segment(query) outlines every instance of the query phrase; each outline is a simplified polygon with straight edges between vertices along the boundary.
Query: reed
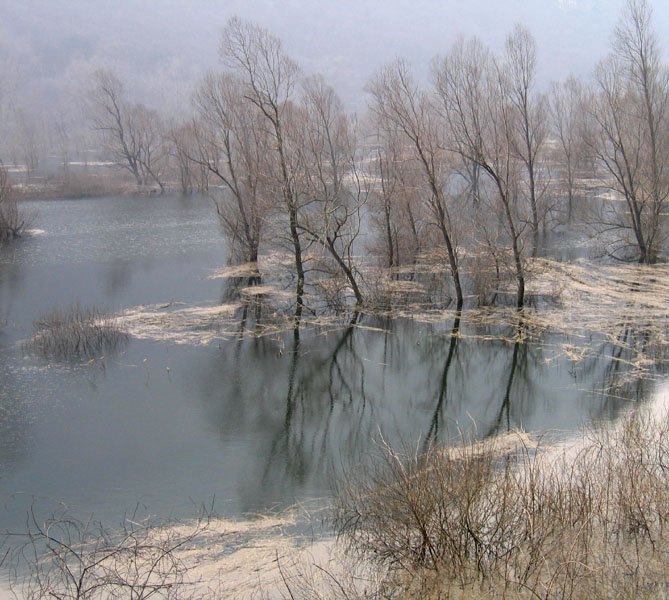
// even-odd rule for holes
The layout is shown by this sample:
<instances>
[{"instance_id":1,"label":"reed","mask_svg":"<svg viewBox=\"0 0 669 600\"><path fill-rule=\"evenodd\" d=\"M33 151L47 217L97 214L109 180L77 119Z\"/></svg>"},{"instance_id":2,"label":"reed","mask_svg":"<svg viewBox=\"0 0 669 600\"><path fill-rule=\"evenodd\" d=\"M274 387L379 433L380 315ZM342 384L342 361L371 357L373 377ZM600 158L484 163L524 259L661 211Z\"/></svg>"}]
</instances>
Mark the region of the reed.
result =
<instances>
[{"instance_id":1,"label":"reed","mask_svg":"<svg viewBox=\"0 0 669 600\"><path fill-rule=\"evenodd\" d=\"M76 304L65 310L55 309L39 317L34 323L34 334L31 344L35 352L44 358L67 359L93 358L115 350L128 341L128 333L115 317L110 316L96 306L86 307Z\"/></svg>"}]
</instances>

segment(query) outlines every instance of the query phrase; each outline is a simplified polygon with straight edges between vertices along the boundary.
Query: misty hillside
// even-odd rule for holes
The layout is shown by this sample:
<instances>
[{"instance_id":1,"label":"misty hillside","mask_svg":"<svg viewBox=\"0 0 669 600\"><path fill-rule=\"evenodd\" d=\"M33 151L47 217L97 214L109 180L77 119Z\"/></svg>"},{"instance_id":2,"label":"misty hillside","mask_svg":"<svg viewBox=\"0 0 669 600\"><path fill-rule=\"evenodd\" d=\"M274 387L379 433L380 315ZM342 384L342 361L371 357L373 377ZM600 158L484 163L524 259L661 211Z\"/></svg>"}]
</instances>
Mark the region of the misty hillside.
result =
<instances>
[{"instance_id":1,"label":"misty hillside","mask_svg":"<svg viewBox=\"0 0 669 600\"><path fill-rule=\"evenodd\" d=\"M180 2L173 0L129 0L88 2L80 0L4 0L0 22L0 59L18 61L21 71L20 92L38 102L52 101L55 92L62 102L67 90L75 89L93 68L111 65L134 89L139 98L150 103L169 94L168 110L179 109L170 103L188 102L191 86L205 70L216 67L219 33L229 17L235 14L257 22L282 38L288 50L308 72L321 72L348 104L361 105L364 85L375 68L399 55L424 68L436 53L445 52L458 35L478 35L493 47L500 46L508 30L518 21L528 26L538 41L541 82L564 78L567 74L586 75L592 69L593 57L603 56L620 8L620 1L596 0L506 0L502 2L479 0L465 3L455 0L385 1L381 0L312 2L263 0L251 3L241 0ZM660 4L655 8L660 37L668 24L669 8Z\"/></svg>"}]
</instances>

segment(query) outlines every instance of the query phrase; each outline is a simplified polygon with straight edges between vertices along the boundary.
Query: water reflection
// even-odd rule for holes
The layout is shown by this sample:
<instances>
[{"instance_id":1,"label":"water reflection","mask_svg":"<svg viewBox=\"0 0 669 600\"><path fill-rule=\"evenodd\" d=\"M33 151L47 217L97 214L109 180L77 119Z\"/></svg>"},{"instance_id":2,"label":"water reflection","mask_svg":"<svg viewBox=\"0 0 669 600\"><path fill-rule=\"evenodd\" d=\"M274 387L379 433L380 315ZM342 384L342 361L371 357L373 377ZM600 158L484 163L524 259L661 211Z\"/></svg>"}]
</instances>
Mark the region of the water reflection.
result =
<instances>
[{"instance_id":1,"label":"water reflection","mask_svg":"<svg viewBox=\"0 0 669 600\"><path fill-rule=\"evenodd\" d=\"M560 338L546 334L529 342L523 324L508 329L502 339L482 339L456 317L448 330L418 326L409 322L368 319L333 333L302 332L302 337L244 338L224 347L188 380L201 388L196 395L210 399L204 403L206 419L218 432L222 447L235 442L247 446L248 454L243 476L238 483L239 504L245 510L257 510L260 497L270 504L316 494L327 495L330 483L344 465L368 460L379 434L392 444L415 443L427 444L451 440L463 431L480 438L520 427L530 431L573 430L588 421L614 417L630 399L644 393L640 383L614 396L599 393L616 358L602 354L590 368L572 372L569 358L559 350Z\"/></svg>"},{"instance_id":2,"label":"water reflection","mask_svg":"<svg viewBox=\"0 0 669 600\"><path fill-rule=\"evenodd\" d=\"M640 402L647 397L648 376L660 374L662 370L661 365L666 362L669 355L665 346L650 343L653 336L651 328L639 327L628 321L619 324L617 330L605 340L593 345L591 352L582 362L580 368L598 382L599 387L592 390L605 395L613 395L631 402Z\"/></svg>"},{"instance_id":3,"label":"water reflection","mask_svg":"<svg viewBox=\"0 0 669 600\"><path fill-rule=\"evenodd\" d=\"M7 360L7 352L0 347L0 418L0 482L9 473L15 470L25 458L30 448L30 437L31 431L30 422L26 405L30 403L30 399L25 396L26 390L13 368L11 362Z\"/></svg>"},{"instance_id":4,"label":"water reflection","mask_svg":"<svg viewBox=\"0 0 669 600\"><path fill-rule=\"evenodd\" d=\"M22 292L21 288L21 284L23 277L21 266L16 264L5 263L0 260L0 340L2 340L2 335L6 332L6 328L10 325L10 318L13 312L15 304L19 301Z\"/></svg>"},{"instance_id":5,"label":"water reflection","mask_svg":"<svg viewBox=\"0 0 669 600\"><path fill-rule=\"evenodd\" d=\"M368 461L380 434L390 443L427 445L453 439L462 430L481 437L520 427L529 431L572 430L593 419L612 418L632 401L643 401L651 392L636 366L662 358L651 329L622 321L610 337L593 337L582 331L564 335L523 325L473 323L456 315L431 325L360 314L334 331L307 324L274 336L267 333L281 317L274 317L274 298L262 297L258 277L228 278L223 285L207 276L226 262L215 218L209 205L164 198L45 204L40 227L48 232L0 254L0 318L13 324L0 335L0 500L19 491L57 501L74 502L79 515L95 514L113 524L140 499L160 516L179 516L215 496L222 514L233 516L330 494L332 480L345 465ZM20 352L13 342L31 336L33 320L42 312L77 302L116 308L163 302L209 303L216 300L242 302L233 329L207 347L134 340L115 357L108 357L105 366L48 362ZM22 522L26 506L18 502L11 511L0 512L0 528Z\"/></svg>"},{"instance_id":6,"label":"water reflection","mask_svg":"<svg viewBox=\"0 0 669 600\"><path fill-rule=\"evenodd\" d=\"M522 331L523 327L520 322L517 327L510 366L508 370L508 376L506 380L505 391L497 416L493 421L487 433L484 437L489 437L504 431L512 431L511 409L512 389L517 372L521 371L524 375L525 384L529 386L531 382L529 375L529 370L526 368L528 363L529 345L522 343ZM521 364L524 368L519 368L519 363ZM520 353L521 348L524 350ZM521 355L520 361L519 354Z\"/></svg>"},{"instance_id":7,"label":"water reflection","mask_svg":"<svg viewBox=\"0 0 669 600\"><path fill-rule=\"evenodd\" d=\"M129 287L134 269L127 261L115 261L105 268L105 274L107 281L107 290L109 295L114 296L124 291Z\"/></svg>"},{"instance_id":8,"label":"water reflection","mask_svg":"<svg viewBox=\"0 0 669 600\"><path fill-rule=\"evenodd\" d=\"M448 383L449 372L456 351L460 326L461 313L457 312L453 324L453 328L450 335L450 340L448 352L443 369L441 377L441 384L438 392L435 409L425 440L424 447L426 449L439 438L440 423L443 417L444 406L447 405Z\"/></svg>"}]
</instances>

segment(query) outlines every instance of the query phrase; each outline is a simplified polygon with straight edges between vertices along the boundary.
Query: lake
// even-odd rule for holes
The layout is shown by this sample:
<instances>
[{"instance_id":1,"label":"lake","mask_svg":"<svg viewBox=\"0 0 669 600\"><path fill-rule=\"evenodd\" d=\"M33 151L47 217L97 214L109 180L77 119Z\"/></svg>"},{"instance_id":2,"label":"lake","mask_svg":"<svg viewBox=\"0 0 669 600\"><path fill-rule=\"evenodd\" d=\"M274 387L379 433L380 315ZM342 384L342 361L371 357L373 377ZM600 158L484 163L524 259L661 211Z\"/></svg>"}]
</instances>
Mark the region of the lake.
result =
<instances>
[{"instance_id":1,"label":"lake","mask_svg":"<svg viewBox=\"0 0 669 600\"><path fill-rule=\"evenodd\" d=\"M337 475L347 466L371 460L381 438L406 446L455 439L461 430L482 437L521 427L530 432L563 435L593 421L614 419L631 405L653 398L655 382L632 378L622 386L610 383L627 368L607 338L569 343L594 345L598 349L579 362L561 350L565 333L542 330L520 343L513 327L499 326L493 336L488 326L462 322L453 337L454 318L433 319L431 323L362 315L357 327L308 327L296 345L291 334L238 337L213 329L206 342L133 336L118 351L92 361L61 361L37 356L26 344L33 334L33 321L52 308L98 305L113 313L140 306L215 307L226 299L226 281L210 276L227 264L227 248L211 204L206 198L167 196L38 201L24 204L32 213L35 233L0 248L0 498L0 530L22 530L30 505L43 515L65 504L73 514L113 525L137 508L160 519L193 517L202 503L214 506L220 516L231 517L283 508L299 502L327 502Z\"/></svg>"}]
</instances>

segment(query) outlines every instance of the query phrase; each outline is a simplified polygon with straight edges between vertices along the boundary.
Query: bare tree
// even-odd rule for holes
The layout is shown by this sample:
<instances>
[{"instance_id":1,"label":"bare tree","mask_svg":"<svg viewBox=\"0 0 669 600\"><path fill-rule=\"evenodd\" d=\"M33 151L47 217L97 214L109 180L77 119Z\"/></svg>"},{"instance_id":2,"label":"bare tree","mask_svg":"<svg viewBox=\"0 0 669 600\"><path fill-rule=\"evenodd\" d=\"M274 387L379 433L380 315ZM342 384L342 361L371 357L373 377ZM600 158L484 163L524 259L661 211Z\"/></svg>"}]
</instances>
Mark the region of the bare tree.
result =
<instances>
[{"instance_id":1,"label":"bare tree","mask_svg":"<svg viewBox=\"0 0 669 600\"><path fill-rule=\"evenodd\" d=\"M303 135L300 145L303 149L301 193L306 197L297 227L327 251L345 277L353 292L358 306L363 305L363 297L358 279L353 253L356 240L361 230L362 220L361 210L367 199L369 186L360 172L360 163L356 154L357 148L354 124L344 113L341 103L331 87L327 85L321 77L312 77L306 81L303 87L303 110L304 124L296 130Z\"/></svg>"},{"instance_id":2,"label":"bare tree","mask_svg":"<svg viewBox=\"0 0 669 600\"><path fill-rule=\"evenodd\" d=\"M171 169L175 172L179 182L179 188L183 194L190 194L196 191L204 193L208 189L206 169L192 160L197 154L196 126L191 122L185 123L174 123L168 129L166 136L168 144L167 152L171 159Z\"/></svg>"},{"instance_id":3,"label":"bare tree","mask_svg":"<svg viewBox=\"0 0 669 600\"><path fill-rule=\"evenodd\" d=\"M69 177L69 169L71 158L71 135L69 129L69 124L67 122L64 114L60 113L53 124L53 134L55 138L55 144L60 160L63 176L66 181Z\"/></svg>"},{"instance_id":4,"label":"bare tree","mask_svg":"<svg viewBox=\"0 0 669 600\"><path fill-rule=\"evenodd\" d=\"M17 92L20 82L24 80L22 76L20 65L16 60L11 57L3 54L0 58L0 81L3 83L0 86L0 155L10 152L10 147L9 141L11 137L11 133L15 126L15 120L14 116L17 105Z\"/></svg>"},{"instance_id":5,"label":"bare tree","mask_svg":"<svg viewBox=\"0 0 669 600\"><path fill-rule=\"evenodd\" d=\"M576 189L576 172L581 159L581 135L583 127L582 117L584 94L581 83L573 77L569 77L564 83L552 83L549 104L552 129L559 143L558 161L564 172L564 182L566 187L567 201L567 223L572 221Z\"/></svg>"},{"instance_id":6,"label":"bare tree","mask_svg":"<svg viewBox=\"0 0 669 600\"><path fill-rule=\"evenodd\" d=\"M455 288L457 308L461 308L463 304L463 295L459 271L457 244L451 210L452 199L447 188L449 176L453 173L442 139L443 133L442 125L427 94L419 90L412 78L406 63L398 60L385 68L374 77L369 87L374 99L372 110L383 120L391 124L406 137L413 159L421 166L426 186L425 201L432 217L432 222L439 231L447 251L449 265Z\"/></svg>"},{"instance_id":7,"label":"bare tree","mask_svg":"<svg viewBox=\"0 0 669 600\"><path fill-rule=\"evenodd\" d=\"M435 87L441 106L441 111L449 126L451 148L465 159L477 163L493 185L496 206L500 209L502 222L512 250L512 257L517 285L517 306L521 307L524 302L525 286L525 272L522 236L526 219L519 198L520 167L524 166L516 155L517 109L509 95L509 89L503 69L476 38L468 42L459 40L447 56L434 64Z\"/></svg>"},{"instance_id":8,"label":"bare tree","mask_svg":"<svg viewBox=\"0 0 669 600\"><path fill-rule=\"evenodd\" d=\"M529 30L517 24L512 33L506 39L506 60L504 81L508 87L507 94L516 114L513 121L515 137L514 148L524 165L527 172L527 187L532 219L533 255L537 252L539 232L539 223L544 215L540 215L539 200L541 193L538 183L539 174L538 159L547 136L545 100L534 92L534 83L536 68L536 43Z\"/></svg>"},{"instance_id":9,"label":"bare tree","mask_svg":"<svg viewBox=\"0 0 669 600\"><path fill-rule=\"evenodd\" d=\"M395 217L396 207L401 193L399 171L396 167L399 163L399 158L397 154L399 149L399 144L395 144L390 135L385 136L380 132L376 133L376 151L375 164L378 176L379 186L373 198L372 224L376 226L380 231L385 249L385 255L386 265L389 269L399 265L400 261L397 241L398 233L398 224Z\"/></svg>"},{"instance_id":10,"label":"bare tree","mask_svg":"<svg viewBox=\"0 0 669 600\"><path fill-rule=\"evenodd\" d=\"M166 146L164 142L164 125L158 113L153 109L148 108L141 104L137 104L132 107L131 114L131 121L134 125L137 140L138 152L137 158L143 178L143 182L146 186L150 181L154 181L163 193L165 188L162 178L162 170L166 154Z\"/></svg>"},{"instance_id":11,"label":"bare tree","mask_svg":"<svg viewBox=\"0 0 669 600\"><path fill-rule=\"evenodd\" d=\"M613 54L599 64L596 73L598 88L592 99L590 113L592 122L588 144L610 179L609 187L622 198L622 203L610 203L605 208L600 220L609 231L617 231L621 234L614 243L612 254L620 258L629 258L635 254L641 264L656 262L665 237L665 210L669 193L669 70L661 64L657 39L651 27L651 9L644 0L629 0L624 14L615 32Z\"/></svg>"},{"instance_id":12,"label":"bare tree","mask_svg":"<svg viewBox=\"0 0 669 600\"><path fill-rule=\"evenodd\" d=\"M296 186L300 155L291 145L290 127L294 114L293 99L299 73L299 66L283 52L280 40L262 28L237 18L232 18L224 29L220 50L222 62L241 78L244 98L252 105L262 119L271 139L268 149L269 168L266 174L268 186L276 190L281 211L285 217L294 259L296 278L296 300L295 323L299 325L304 307L305 264L302 237L299 226L299 215L301 198Z\"/></svg>"},{"instance_id":13,"label":"bare tree","mask_svg":"<svg viewBox=\"0 0 669 600\"><path fill-rule=\"evenodd\" d=\"M22 108L16 108L13 113L15 138L14 136L14 150L17 154L19 159L24 166L25 180L27 184L33 181L40 171L40 167L43 162L42 157L43 147L45 141L41 131L43 128L39 118L34 114Z\"/></svg>"},{"instance_id":14,"label":"bare tree","mask_svg":"<svg viewBox=\"0 0 669 600\"><path fill-rule=\"evenodd\" d=\"M374 153L371 164L378 183L372 198L371 224L379 232L384 250L384 263L389 268L398 267L406 263L415 264L419 253L423 245L423 221L420 203L420 172L417 172L415 161L410 160L411 152L406 150L406 139L393 125L381 121L377 125L374 144Z\"/></svg>"},{"instance_id":15,"label":"bare tree","mask_svg":"<svg viewBox=\"0 0 669 600\"><path fill-rule=\"evenodd\" d=\"M116 166L130 172L138 185L146 185L153 181L163 190L164 186L161 180L159 167L163 152L163 136L161 119L155 111L140 104L130 104L125 97L122 83L111 71L99 70L93 74L93 84L87 95L94 129L101 133L105 150Z\"/></svg>"},{"instance_id":16,"label":"bare tree","mask_svg":"<svg viewBox=\"0 0 669 600\"><path fill-rule=\"evenodd\" d=\"M118 166L131 172L138 185L143 184L138 157L139 150L128 117L129 108L123 93L123 87L119 79L110 71L98 70L93 75L94 86L89 93L89 100L93 109L93 118L94 128L102 133L104 142L114 161Z\"/></svg>"},{"instance_id":17,"label":"bare tree","mask_svg":"<svg viewBox=\"0 0 669 600\"><path fill-rule=\"evenodd\" d=\"M201 122L193 125L197 149L188 156L192 161L205 168L218 185L209 191L215 196L217 211L232 243L233 248L239 248L245 261L257 263L262 235L273 200L269 189L264 180L269 167L267 162L270 152L270 139L263 125L262 118L244 96L245 92L243 82L230 72L218 75L208 74L194 98ZM215 190L221 191L218 197Z\"/></svg>"}]
</instances>

